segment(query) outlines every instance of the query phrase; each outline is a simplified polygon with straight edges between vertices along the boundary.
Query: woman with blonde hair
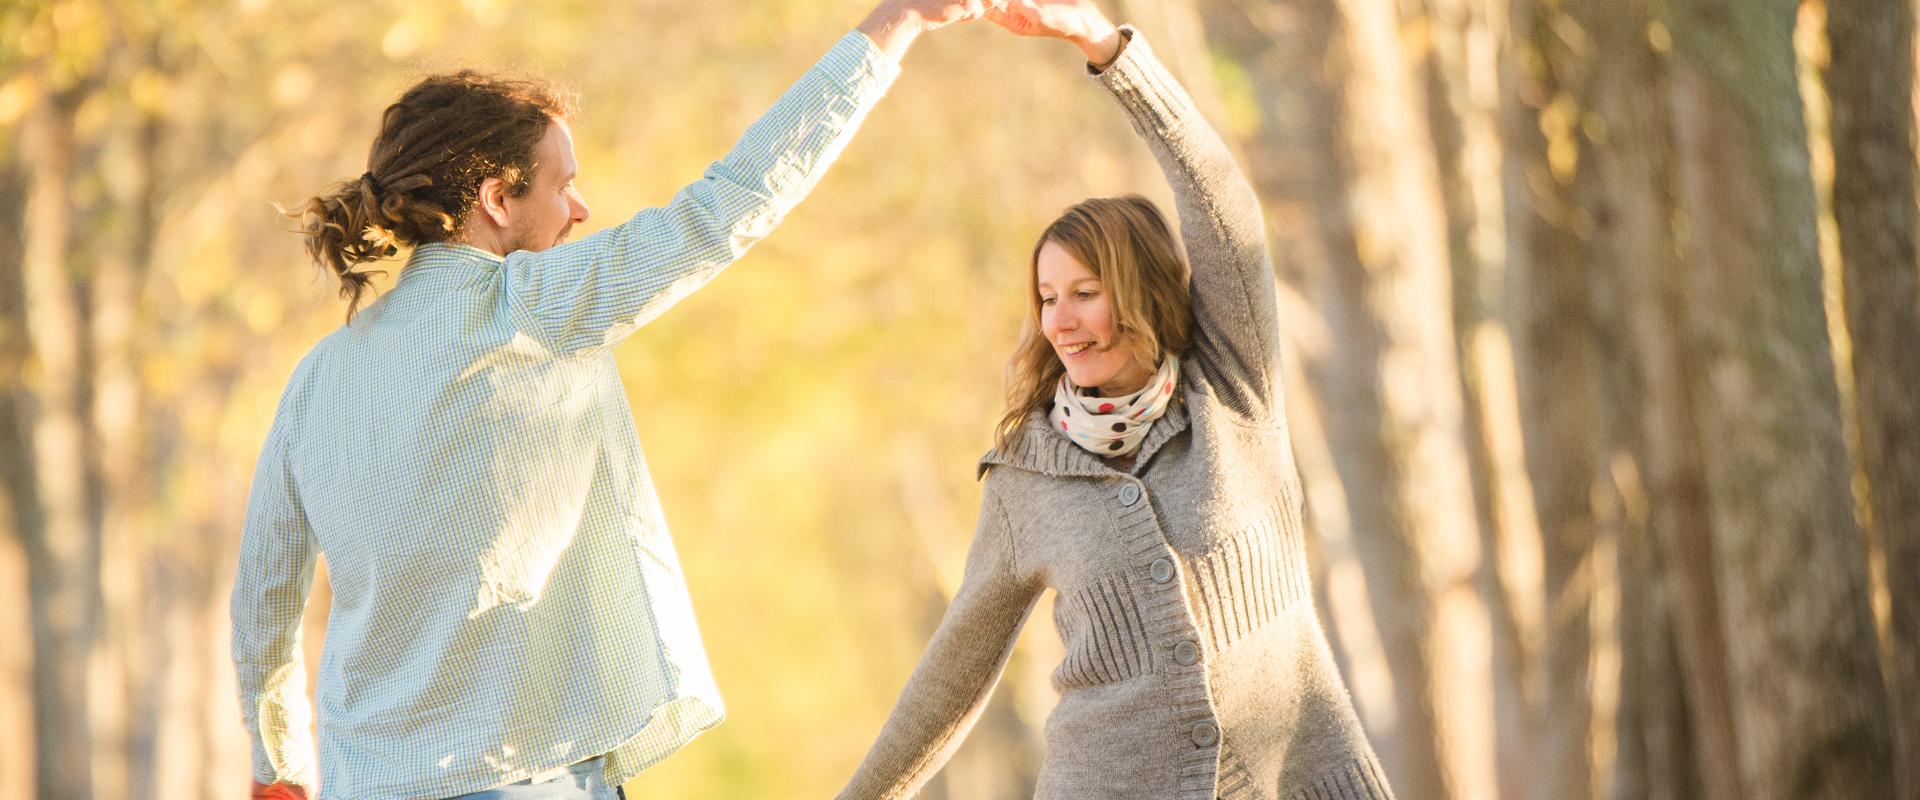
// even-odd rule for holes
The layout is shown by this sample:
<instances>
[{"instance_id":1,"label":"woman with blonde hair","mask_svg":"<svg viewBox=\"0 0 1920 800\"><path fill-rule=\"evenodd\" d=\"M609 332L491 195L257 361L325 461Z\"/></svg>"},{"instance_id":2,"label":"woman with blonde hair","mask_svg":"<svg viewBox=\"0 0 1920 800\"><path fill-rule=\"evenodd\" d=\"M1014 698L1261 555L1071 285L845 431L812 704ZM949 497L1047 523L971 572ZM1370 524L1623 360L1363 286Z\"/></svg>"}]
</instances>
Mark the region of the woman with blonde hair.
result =
<instances>
[{"instance_id":1,"label":"woman with blonde hair","mask_svg":"<svg viewBox=\"0 0 1920 800\"><path fill-rule=\"evenodd\" d=\"M1028 322L1009 367L1008 408L980 470L986 477L978 526L958 592L875 743L841 798L911 797L941 767L979 716L1035 601L1046 590L1057 592L1054 620L1067 654L1051 677L1060 699L1045 725L1046 751L1035 792L1039 798L1384 800L1391 797L1316 619L1304 556L1300 489L1282 408L1275 287L1257 200L1221 141L1134 29L1114 26L1091 0L1019 0L992 18L1016 34L1064 38L1086 53L1090 73L1112 93L1158 160L1176 196L1187 260L1154 205L1136 196L1077 203L1043 232L1031 255Z\"/></svg>"}]
</instances>

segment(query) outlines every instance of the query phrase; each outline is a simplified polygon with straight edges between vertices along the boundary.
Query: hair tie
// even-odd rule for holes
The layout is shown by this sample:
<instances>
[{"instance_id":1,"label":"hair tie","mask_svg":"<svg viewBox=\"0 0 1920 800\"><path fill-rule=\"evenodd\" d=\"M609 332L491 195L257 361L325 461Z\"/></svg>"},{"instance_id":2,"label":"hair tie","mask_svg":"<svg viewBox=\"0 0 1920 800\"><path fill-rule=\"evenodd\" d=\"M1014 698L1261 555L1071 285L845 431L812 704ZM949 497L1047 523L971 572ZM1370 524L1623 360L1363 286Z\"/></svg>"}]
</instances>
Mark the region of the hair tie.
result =
<instances>
[{"instance_id":1,"label":"hair tie","mask_svg":"<svg viewBox=\"0 0 1920 800\"><path fill-rule=\"evenodd\" d=\"M359 180L376 194L380 192L380 186L373 176L370 171L363 173Z\"/></svg>"}]
</instances>

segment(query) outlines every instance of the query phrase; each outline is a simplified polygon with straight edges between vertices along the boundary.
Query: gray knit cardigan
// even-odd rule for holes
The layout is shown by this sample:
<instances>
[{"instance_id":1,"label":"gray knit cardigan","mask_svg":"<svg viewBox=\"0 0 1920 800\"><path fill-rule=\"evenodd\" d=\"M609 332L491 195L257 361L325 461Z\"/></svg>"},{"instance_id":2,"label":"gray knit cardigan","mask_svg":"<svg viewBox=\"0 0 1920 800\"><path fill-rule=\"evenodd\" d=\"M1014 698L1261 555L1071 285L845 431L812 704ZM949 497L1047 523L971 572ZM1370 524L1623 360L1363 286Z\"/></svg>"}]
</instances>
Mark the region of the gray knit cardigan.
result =
<instances>
[{"instance_id":1,"label":"gray knit cardigan","mask_svg":"<svg viewBox=\"0 0 1920 800\"><path fill-rule=\"evenodd\" d=\"M1150 430L1130 471L1118 471L1067 440L1036 410L1007 452L989 452L980 463L986 478L980 516L961 586L872 749L839 797L859 799L910 797L942 766L980 714L1035 601L1046 588L1057 592L1054 620L1067 654L1051 678L1061 697L1045 726L1046 749L1035 795L1039 798L1193 800L1256 798L1386 800L1392 796L1360 726L1315 614L1304 557L1300 486L1282 411L1275 288L1258 201L1222 142L1136 32L1125 28L1129 41L1117 61L1098 75L1152 149L1174 190L1193 277L1194 344L1184 357L1178 399Z\"/></svg>"}]
</instances>

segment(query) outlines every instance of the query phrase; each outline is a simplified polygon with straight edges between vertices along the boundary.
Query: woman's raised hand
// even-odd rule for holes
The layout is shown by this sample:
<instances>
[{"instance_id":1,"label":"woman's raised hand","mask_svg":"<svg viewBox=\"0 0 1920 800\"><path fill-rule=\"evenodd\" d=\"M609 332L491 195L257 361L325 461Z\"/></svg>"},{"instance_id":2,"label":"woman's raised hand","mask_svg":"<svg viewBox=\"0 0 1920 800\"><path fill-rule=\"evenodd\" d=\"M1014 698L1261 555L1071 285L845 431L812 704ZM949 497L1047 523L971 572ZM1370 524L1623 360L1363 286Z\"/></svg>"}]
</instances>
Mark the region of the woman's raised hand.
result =
<instances>
[{"instance_id":1,"label":"woman's raised hand","mask_svg":"<svg viewBox=\"0 0 1920 800\"><path fill-rule=\"evenodd\" d=\"M1086 55L1088 62L1103 67L1117 57L1121 44L1121 37L1116 27L1093 0L1009 0L1003 10L989 10L986 17L1016 35L1059 38L1074 44Z\"/></svg>"}]
</instances>

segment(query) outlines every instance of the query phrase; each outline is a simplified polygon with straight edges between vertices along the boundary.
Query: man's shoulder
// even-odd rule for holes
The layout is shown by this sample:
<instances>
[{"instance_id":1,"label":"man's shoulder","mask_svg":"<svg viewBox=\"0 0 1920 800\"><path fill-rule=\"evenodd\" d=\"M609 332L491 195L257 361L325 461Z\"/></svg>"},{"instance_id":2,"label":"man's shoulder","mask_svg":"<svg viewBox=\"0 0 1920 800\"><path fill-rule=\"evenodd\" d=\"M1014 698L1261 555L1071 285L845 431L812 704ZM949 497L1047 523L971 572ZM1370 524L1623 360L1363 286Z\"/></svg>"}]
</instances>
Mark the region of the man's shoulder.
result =
<instances>
[{"instance_id":1,"label":"man's shoulder","mask_svg":"<svg viewBox=\"0 0 1920 800\"><path fill-rule=\"evenodd\" d=\"M288 377L280 404L280 412L284 414L302 408L313 393L313 389L320 383L320 376L329 353L338 347L338 343L350 332L350 325L343 325L319 340L296 362Z\"/></svg>"}]
</instances>

